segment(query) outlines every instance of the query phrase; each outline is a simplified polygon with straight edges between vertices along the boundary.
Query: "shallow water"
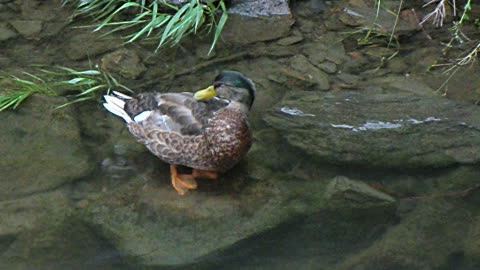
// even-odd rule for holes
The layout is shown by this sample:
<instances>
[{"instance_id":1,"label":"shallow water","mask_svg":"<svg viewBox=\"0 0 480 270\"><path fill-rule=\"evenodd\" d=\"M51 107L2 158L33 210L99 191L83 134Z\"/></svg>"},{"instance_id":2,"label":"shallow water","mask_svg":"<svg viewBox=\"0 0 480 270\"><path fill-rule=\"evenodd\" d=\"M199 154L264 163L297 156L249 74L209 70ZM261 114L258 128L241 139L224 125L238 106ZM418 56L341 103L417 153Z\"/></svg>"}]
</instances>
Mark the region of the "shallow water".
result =
<instances>
[{"instance_id":1,"label":"shallow water","mask_svg":"<svg viewBox=\"0 0 480 270\"><path fill-rule=\"evenodd\" d=\"M449 85L446 97L434 91L444 80L440 72L422 75L416 70L429 65L417 59L435 60L429 52L441 50L419 35L412 36L394 59L384 66L373 54L375 47L349 46L350 38L340 39L349 27L333 20L338 13L314 13L309 9L316 1L300 1L291 5L297 21L290 36L302 37L300 41L285 46L278 40L234 47L220 46L213 61L240 53L237 58L218 61L192 72L183 72L189 68L208 61L200 52L209 44L189 40L181 47L152 57L149 46L125 46L138 54L147 68L140 80L125 79L125 83L137 91L192 91L206 87L220 70L229 69L243 71L257 84L257 98L249 120L256 141L245 160L217 180L199 180L199 188L179 197L170 185L168 165L161 162L130 136L121 119L108 114L97 101L88 102L53 111L51 106L65 101L59 98L33 96L17 111L0 112L2 131L0 135L3 177L0 182L0 269L303 269L477 269L480 265L479 158L480 133L480 111L475 104L478 81L473 78L477 67L465 71ZM113 48L102 49L97 42L91 56L77 59L72 56L79 35L85 36L91 32L70 33L63 18L51 16L51 10L67 12L51 1L36 7L24 2L19 8L39 10L28 19L43 20L44 29L34 38L23 35L3 41L0 62L8 73L16 74L29 69L32 63L88 67L89 62L100 63ZM5 20L25 18L19 13ZM53 25L60 22L61 28L55 33ZM312 74L328 78L326 83ZM329 48L324 45L342 39Z\"/></svg>"}]
</instances>

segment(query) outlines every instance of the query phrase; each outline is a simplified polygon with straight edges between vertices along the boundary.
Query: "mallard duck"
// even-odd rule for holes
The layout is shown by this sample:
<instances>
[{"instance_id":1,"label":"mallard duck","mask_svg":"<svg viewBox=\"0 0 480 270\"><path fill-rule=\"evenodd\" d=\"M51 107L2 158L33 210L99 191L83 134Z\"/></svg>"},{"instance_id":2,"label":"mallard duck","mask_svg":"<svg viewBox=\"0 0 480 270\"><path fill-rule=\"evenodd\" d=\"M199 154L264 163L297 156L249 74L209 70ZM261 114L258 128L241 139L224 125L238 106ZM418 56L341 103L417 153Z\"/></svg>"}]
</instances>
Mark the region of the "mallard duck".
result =
<instances>
[{"instance_id":1,"label":"mallard duck","mask_svg":"<svg viewBox=\"0 0 480 270\"><path fill-rule=\"evenodd\" d=\"M104 107L109 111L125 120L129 131L139 142L144 144L152 153L170 165L170 169L172 185L180 195L184 195L189 189L195 189L197 185L196 178L204 178L217 179L217 173L221 173L231 168L240 161L248 151L253 141L247 120L247 116L254 102L256 90L252 81L239 72L233 71L222 71L215 79L213 85L199 91L194 94L189 92L175 93L142 93L132 97L115 91L110 95L104 96L105 100ZM191 168L191 173L179 173L177 169L179 165Z\"/></svg>"}]
</instances>

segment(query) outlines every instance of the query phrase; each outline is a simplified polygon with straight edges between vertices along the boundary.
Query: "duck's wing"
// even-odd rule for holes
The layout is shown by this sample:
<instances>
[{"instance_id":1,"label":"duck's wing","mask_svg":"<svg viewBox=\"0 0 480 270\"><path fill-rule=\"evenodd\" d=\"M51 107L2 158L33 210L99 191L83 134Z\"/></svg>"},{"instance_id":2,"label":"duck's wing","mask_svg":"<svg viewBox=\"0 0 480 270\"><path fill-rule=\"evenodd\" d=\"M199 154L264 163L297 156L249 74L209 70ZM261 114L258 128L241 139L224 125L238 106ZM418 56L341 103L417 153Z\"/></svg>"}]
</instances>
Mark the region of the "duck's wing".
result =
<instances>
[{"instance_id":1,"label":"duck's wing","mask_svg":"<svg viewBox=\"0 0 480 270\"><path fill-rule=\"evenodd\" d=\"M193 93L183 92L185 93L146 93L140 94L133 98L125 101L124 111L130 116L134 122L139 124L148 130L153 129L176 132L182 135L198 135L207 124L209 119L214 115L215 111L225 106L225 102L219 100L213 99L206 102L199 102L193 98Z\"/></svg>"}]
</instances>

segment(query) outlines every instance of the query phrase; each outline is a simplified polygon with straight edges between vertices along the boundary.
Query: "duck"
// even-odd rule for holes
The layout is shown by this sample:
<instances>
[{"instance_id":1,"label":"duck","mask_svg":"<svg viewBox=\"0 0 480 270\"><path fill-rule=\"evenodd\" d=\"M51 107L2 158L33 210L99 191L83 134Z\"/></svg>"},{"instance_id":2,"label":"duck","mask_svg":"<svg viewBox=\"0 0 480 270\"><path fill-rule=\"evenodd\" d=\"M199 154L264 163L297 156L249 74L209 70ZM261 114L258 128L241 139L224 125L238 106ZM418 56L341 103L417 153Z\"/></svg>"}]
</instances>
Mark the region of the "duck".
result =
<instances>
[{"instance_id":1,"label":"duck","mask_svg":"<svg viewBox=\"0 0 480 270\"><path fill-rule=\"evenodd\" d=\"M116 91L104 96L105 101L102 106L108 111L124 120L129 131L137 141L145 145L149 151L166 163L170 164L170 176L172 185L179 195L184 195L190 190L197 188L197 178L217 179L218 175L225 172L233 167L245 157L252 144L252 136L248 121L248 115L254 102L256 91L254 83L243 74L237 71L224 70L215 77L213 84L204 89L194 92L169 93L147 92L131 96Z\"/></svg>"}]
</instances>

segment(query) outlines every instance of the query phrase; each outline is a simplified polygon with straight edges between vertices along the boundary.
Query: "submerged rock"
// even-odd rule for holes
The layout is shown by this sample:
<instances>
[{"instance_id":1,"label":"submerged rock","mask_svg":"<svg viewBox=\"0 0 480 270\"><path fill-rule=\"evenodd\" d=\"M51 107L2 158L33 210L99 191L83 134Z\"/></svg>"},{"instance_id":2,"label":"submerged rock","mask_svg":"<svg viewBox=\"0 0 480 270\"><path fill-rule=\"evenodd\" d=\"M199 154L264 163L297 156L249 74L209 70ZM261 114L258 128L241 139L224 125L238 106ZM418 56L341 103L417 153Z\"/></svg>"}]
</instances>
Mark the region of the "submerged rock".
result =
<instances>
[{"instance_id":1,"label":"submerged rock","mask_svg":"<svg viewBox=\"0 0 480 270\"><path fill-rule=\"evenodd\" d=\"M23 37L30 38L38 35L42 30L42 21L38 20L13 20L9 22L17 32L18 31Z\"/></svg>"},{"instance_id":2,"label":"submerged rock","mask_svg":"<svg viewBox=\"0 0 480 270\"><path fill-rule=\"evenodd\" d=\"M0 239L10 235L15 236L22 232L35 229L47 220L52 221L61 221L68 211L69 203L65 192L61 191L52 191L34 195L19 199L0 201Z\"/></svg>"},{"instance_id":3,"label":"submerged rock","mask_svg":"<svg viewBox=\"0 0 480 270\"><path fill-rule=\"evenodd\" d=\"M65 40L64 49L66 54L69 59L74 60L79 60L84 59L95 56L120 47L122 46L122 40L115 38L107 39L103 39L99 38L103 33L92 32L90 31L86 32L78 30L79 31L70 31L66 41Z\"/></svg>"},{"instance_id":4,"label":"submerged rock","mask_svg":"<svg viewBox=\"0 0 480 270\"><path fill-rule=\"evenodd\" d=\"M325 195L329 200L344 207L359 208L368 208L374 206L390 205L395 202L394 198L371 187L363 182L352 180L342 176L338 176L333 179L327 187Z\"/></svg>"},{"instance_id":5,"label":"submerged rock","mask_svg":"<svg viewBox=\"0 0 480 270\"><path fill-rule=\"evenodd\" d=\"M140 57L135 51L131 50L123 49L119 49L102 57L100 66L103 71L111 72L119 74L123 77L127 79L138 79L146 70L146 68L142 61Z\"/></svg>"},{"instance_id":6,"label":"submerged rock","mask_svg":"<svg viewBox=\"0 0 480 270\"><path fill-rule=\"evenodd\" d=\"M429 199L419 201L415 209L397 225L391 227L371 245L346 259L334 268L343 270L396 269L477 269L479 261L478 246L472 249L469 245L478 239L478 226L478 215L476 211L472 211L470 206L462 200ZM470 253L473 249L475 252Z\"/></svg>"},{"instance_id":7,"label":"submerged rock","mask_svg":"<svg viewBox=\"0 0 480 270\"><path fill-rule=\"evenodd\" d=\"M0 23L0 41L4 41L15 37L18 35L16 32L11 29L10 28L8 24L4 23Z\"/></svg>"},{"instance_id":8,"label":"submerged rock","mask_svg":"<svg viewBox=\"0 0 480 270\"><path fill-rule=\"evenodd\" d=\"M438 97L419 96L413 93L388 91L370 89L327 93L302 91L289 92L271 113L265 115L264 120L271 126L279 131L288 143L327 163L348 164L382 167L408 167L413 168L450 166L456 164L480 164L480 111L477 106L457 102Z\"/></svg>"},{"instance_id":9,"label":"submerged rock","mask_svg":"<svg viewBox=\"0 0 480 270\"><path fill-rule=\"evenodd\" d=\"M300 215L321 211L325 206L324 190L326 183L322 181L305 181L301 183L277 179L268 183L264 180L254 180L243 174L244 169L237 168L214 181L208 180L199 183L199 188L183 196L179 196L170 185L168 169L153 181L148 182L138 177L132 179L129 183L106 194L99 200L93 201L79 211L79 218L98 235L105 239L134 263L146 265L183 265L193 263L214 252L231 246L241 240L263 232L285 222L291 221Z\"/></svg>"},{"instance_id":10,"label":"submerged rock","mask_svg":"<svg viewBox=\"0 0 480 270\"><path fill-rule=\"evenodd\" d=\"M228 12L229 17L222 32L222 37L227 43L246 44L275 39L287 36L294 21L287 0L232 0Z\"/></svg>"},{"instance_id":11,"label":"submerged rock","mask_svg":"<svg viewBox=\"0 0 480 270\"><path fill-rule=\"evenodd\" d=\"M20 196L52 189L86 174L90 171L88 156L84 150L80 138L80 130L74 118L72 108L68 107L60 110L53 109L67 101L63 98L40 95L32 95L17 111L9 110L1 112L0 117L2 125L9 127L0 129L0 156L5 157L0 159L0 200L14 199Z\"/></svg>"},{"instance_id":12,"label":"submerged rock","mask_svg":"<svg viewBox=\"0 0 480 270\"><path fill-rule=\"evenodd\" d=\"M292 68L300 72L308 81L317 86L318 90L327 90L330 88L329 79L328 75L324 72L310 63L308 59L304 55L298 54L300 55L293 56L290 60L290 64Z\"/></svg>"}]
</instances>

